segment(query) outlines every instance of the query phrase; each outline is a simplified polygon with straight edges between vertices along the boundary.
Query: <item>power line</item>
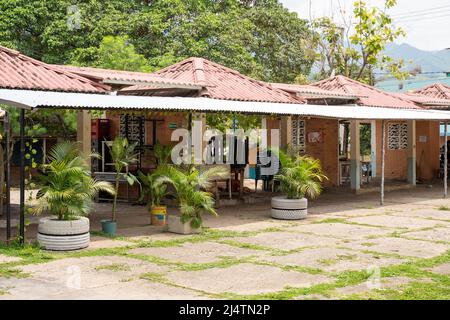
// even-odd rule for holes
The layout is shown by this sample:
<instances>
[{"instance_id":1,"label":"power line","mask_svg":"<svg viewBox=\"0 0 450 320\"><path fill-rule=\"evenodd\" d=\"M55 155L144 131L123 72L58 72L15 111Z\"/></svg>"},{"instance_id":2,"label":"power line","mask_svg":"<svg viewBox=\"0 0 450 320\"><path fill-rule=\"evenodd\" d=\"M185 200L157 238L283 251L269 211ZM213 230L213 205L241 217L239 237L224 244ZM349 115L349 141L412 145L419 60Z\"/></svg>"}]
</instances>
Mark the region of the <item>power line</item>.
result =
<instances>
[{"instance_id":1,"label":"power line","mask_svg":"<svg viewBox=\"0 0 450 320\"><path fill-rule=\"evenodd\" d=\"M429 12L417 14L401 17L394 17L391 19L400 20L410 19L414 18L427 16L435 14L439 14L450 13L450 8L449 8L445 10L442 10L434 12Z\"/></svg>"},{"instance_id":2,"label":"power line","mask_svg":"<svg viewBox=\"0 0 450 320\"><path fill-rule=\"evenodd\" d=\"M397 23L410 22L420 22L424 20L433 19L438 19L450 16L450 12L446 12L439 15L433 16L416 17L414 17L406 19L400 19L393 21Z\"/></svg>"},{"instance_id":3,"label":"power line","mask_svg":"<svg viewBox=\"0 0 450 320\"><path fill-rule=\"evenodd\" d=\"M411 73L416 75L419 74L445 74L450 72L450 71L437 71L423 72L419 72L407 71L405 72ZM392 73L388 72L374 72L374 74L379 75L388 75Z\"/></svg>"},{"instance_id":4,"label":"power line","mask_svg":"<svg viewBox=\"0 0 450 320\"><path fill-rule=\"evenodd\" d=\"M415 10L407 12L400 13L391 15L391 17L398 17L412 15L410 14L425 13L431 11L440 10L444 8L449 8L450 6L450 5L445 5L443 6L437 7L420 10Z\"/></svg>"}]
</instances>

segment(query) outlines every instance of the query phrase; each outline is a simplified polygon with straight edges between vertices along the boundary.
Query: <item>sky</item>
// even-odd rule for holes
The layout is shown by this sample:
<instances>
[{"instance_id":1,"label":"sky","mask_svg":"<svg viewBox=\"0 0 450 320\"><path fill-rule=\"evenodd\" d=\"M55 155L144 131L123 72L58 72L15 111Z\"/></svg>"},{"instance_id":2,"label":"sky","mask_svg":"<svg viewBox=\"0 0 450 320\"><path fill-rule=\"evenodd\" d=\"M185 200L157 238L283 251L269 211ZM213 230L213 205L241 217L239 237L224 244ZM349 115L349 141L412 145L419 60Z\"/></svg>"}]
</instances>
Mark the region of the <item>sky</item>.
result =
<instances>
[{"instance_id":1,"label":"sky","mask_svg":"<svg viewBox=\"0 0 450 320\"><path fill-rule=\"evenodd\" d=\"M403 28L408 35L396 41L396 43L406 43L423 50L427 50L432 51L450 48L450 0L397 0L397 5L389 11L393 19L395 25ZM352 6L355 0L279 0L291 11L297 12L300 17L305 19L316 18L323 16L334 16L336 22L341 20L340 8L342 8L346 15L351 15L352 11ZM366 2L372 6L382 7L385 0L366 0Z\"/></svg>"}]
</instances>

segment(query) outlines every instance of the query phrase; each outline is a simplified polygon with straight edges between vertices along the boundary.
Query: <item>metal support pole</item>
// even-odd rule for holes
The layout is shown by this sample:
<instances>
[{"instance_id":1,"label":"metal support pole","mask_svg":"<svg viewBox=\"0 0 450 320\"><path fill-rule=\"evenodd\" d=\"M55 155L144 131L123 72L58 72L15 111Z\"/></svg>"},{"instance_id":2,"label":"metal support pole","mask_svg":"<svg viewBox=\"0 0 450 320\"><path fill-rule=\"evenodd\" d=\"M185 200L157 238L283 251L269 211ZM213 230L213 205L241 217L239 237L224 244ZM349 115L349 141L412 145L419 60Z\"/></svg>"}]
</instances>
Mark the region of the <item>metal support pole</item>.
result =
<instances>
[{"instance_id":1,"label":"metal support pole","mask_svg":"<svg viewBox=\"0 0 450 320\"><path fill-rule=\"evenodd\" d=\"M384 206L384 194L385 174L385 146L386 142L385 131L385 120L382 120L382 124L381 128L382 134L382 141L381 148L382 148L381 153L381 176L380 195L380 204Z\"/></svg>"},{"instance_id":2,"label":"metal support pole","mask_svg":"<svg viewBox=\"0 0 450 320\"><path fill-rule=\"evenodd\" d=\"M20 112L20 231L19 229L20 235L20 243L23 244L25 239L25 109L21 109Z\"/></svg>"},{"instance_id":3,"label":"metal support pole","mask_svg":"<svg viewBox=\"0 0 450 320\"><path fill-rule=\"evenodd\" d=\"M447 140L448 133L447 126L448 124L446 120L444 123L445 128L444 129L444 198L446 198L448 194L447 186L448 168L448 162L447 151L448 153Z\"/></svg>"},{"instance_id":4,"label":"metal support pole","mask_svg":"<svg viewBox=\"0 0 450 320\"><path fill-rule=\"evenodd\" d=\"M4 120L5 140L5 150L6 158L5 156L6 166L5 180L6 182L6 192L5 196L6 208L6 240L8 244L11 238L11 214L10 207L11 209L10 202L10 121L9 112L5 112Z\"/></svg>"}]
</instances>

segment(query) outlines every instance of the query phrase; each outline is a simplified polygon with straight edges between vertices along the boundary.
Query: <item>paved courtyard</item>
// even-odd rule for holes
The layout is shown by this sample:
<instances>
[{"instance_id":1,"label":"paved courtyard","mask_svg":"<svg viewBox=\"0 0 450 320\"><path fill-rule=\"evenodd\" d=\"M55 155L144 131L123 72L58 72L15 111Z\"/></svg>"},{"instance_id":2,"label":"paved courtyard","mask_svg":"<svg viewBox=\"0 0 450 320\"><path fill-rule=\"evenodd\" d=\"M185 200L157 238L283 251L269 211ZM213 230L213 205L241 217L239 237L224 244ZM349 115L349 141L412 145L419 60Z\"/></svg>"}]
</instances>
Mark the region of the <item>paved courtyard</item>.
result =
<instances>
[{"instance_id":1,"label":"paved courtyard","mask_svg":"<svg viewBox=\"0 0 450 320\"><path fill-rule=\"evenodd\" d=\"M370 299L450 299L450 200L443 200L440 189L419 187L415 190L393 191L387 195L385 206L379 207L377 194L353 195L346 193L327 193L318 201L310 203L309 218L299 221L286 221L274 220L269 217L269 202L257 198L253 203L219 208L220 217L205 218L206 229L201 235L185 236L166 233L161 228L148 225L148 214L144 207L120 205L119 234L116 238L104 237L94 230L99 230L99 220L107 216L111 204L98 204L97 211L92 217L92 243L89 249L65 253L46 252L31 246L21 250L0 245L0 299ZM35 225L28 229L30 239L35 232Z\"/></svg>"}]
</instances>

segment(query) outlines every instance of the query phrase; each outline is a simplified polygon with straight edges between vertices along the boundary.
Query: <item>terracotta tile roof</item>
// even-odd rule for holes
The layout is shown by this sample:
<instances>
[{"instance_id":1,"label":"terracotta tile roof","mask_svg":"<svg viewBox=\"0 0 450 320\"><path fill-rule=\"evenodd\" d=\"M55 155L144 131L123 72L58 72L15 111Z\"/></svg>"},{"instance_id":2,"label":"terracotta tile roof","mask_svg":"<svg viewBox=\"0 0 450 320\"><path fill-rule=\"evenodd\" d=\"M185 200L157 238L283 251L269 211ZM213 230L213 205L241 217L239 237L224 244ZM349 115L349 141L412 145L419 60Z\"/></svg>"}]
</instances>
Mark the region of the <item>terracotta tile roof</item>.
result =
<instances>
[{"instance_id":1,"label":"terracotta tile roof","mask_svg":"<svg viewBox=\"0 0 450 320\"><path fill-rule=\"evenodd\" d=\"M58 66L71 72L87 77L100 80L108 84L129 85L127 86L141 84L139 85L149 84L160 87L182 87L197 89L202 88L198 84L190 82L163 78L151 73L127 71L108 69L88 67L67 66Z\"/></svg>"},{"instance_id":2,"label":"terracotta tile roof","mask_svg":"<svg viewBox=\"0 0 450 320\"><path fill-rule=\"evenodd\" d=\"M397 92L395 93L391 93L394 95L400 97L400 98L409 100L419 105L424 107L431 106L450 106L450 100L431 97L423 94L409 92L403 93Z\"/></svg>"},{"instance_id":3,"label":"terracotta tile roof","mask_svg":"<svg viewBox=\"0 0 450 320\"><path fill-rule=\"evenodd\" d=\"M41 62L24 55L17 51L0 46L0 88L15 89L41 90L88 93L105 93L109 91L109 87L92 80L85 78L62 69L58 67Z\"/></svg>"},{"instance_id":4,"label":"terracotta tile roof","mask_svg":"<svg viewBox=\"0 0 450 320\"><path fill-rule=\"evenodd\" d=\"M326 90L336 91L359 96L356 104L373 107L381 107L405 109L422 109L410 100L403 99L392 94L378 89L368 85L343 76L339 75L311 84L314 86Z\"/></svg>"},{"instance_id":5,"label":"terracotta tile roof","mask_svg":"<svg viewBox=\"0 0 450 320\"><path fill-rule=\"evenodd\" d=\"M450 100L450 86L445 85L440 83L435 83L420 89L415 90L414 93L425 95L429 97L435 98L442 99Z\"/></svg>"},{"instance_id":6,"label":"terracotta tile roof","mask_svg":"<svg viewBox=\"0 0 450 320\"><path fill-rule=\"evenodd\" d=\"M264 82L256 80L241 74L239 72L221 65L202 58L197 58L193 57L185 60L163 69L154 74L169 79L191 82L204 86L197 96L219 99L243 101L273 102L282 103L303 103L305 100L290 94L282 90L274 88L268 84Z\"/></svg>"},{"instance_id":7,"label":"terracotta tile roof","mask_svg":"<svg viewBox=\"0 0 450 320\"><path fill-rule=\"evenodd\" d=\"M294 93L306 98L326 98L341 99L352 100L357 98L360 96L344 93L340 91L325 90L315 86L309 85L286 84L282 83L270 83L271 86L288 92Z\"/></svg>"}]
</instances>

